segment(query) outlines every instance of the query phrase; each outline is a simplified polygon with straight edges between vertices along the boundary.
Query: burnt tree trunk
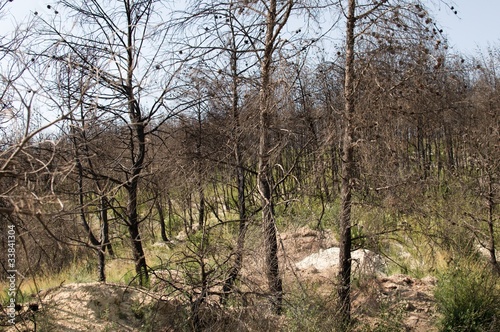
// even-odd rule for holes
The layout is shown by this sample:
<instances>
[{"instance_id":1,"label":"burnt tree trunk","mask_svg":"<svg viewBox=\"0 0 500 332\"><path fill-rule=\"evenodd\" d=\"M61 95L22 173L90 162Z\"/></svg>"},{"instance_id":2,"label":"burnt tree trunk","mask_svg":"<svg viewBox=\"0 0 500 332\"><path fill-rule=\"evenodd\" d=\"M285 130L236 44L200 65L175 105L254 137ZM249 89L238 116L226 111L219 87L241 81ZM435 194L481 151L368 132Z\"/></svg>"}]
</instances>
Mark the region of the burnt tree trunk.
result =
<instances>
[{"instance_id":1,"label":"burnt tree trunk","mask_svg":"<svg viewBox=\"0 0 500 332\"><path fill-rule=\"evenodd\" d=\"M131 118L135 132L135 138L137 141L137 155L132 155L133 163L131 177L126 185L127 195L127 225L131 239L133 255L135 263L135 268L139 278L140 285L144 285L148 280L148 274L146 260L144 254L141 238L139 232L139 227L140 221L138 215L138 189L140 174L143 168L146 150L145 147L145 140L144 123L141 121L140 116L135 115ZM136 106L130 106L135 109L131 112L134 114L140 114L139 107L133 100L130 103ZM131 151L136 150L132 147L130 147ZM135 142L130 143L135 145Z\"/></svg>"},{"instance_id":2,"label":"burnt tree trunk","mask_svg":"<svg viewBox=\"0 0 500 332\"><path fill-rule=\"evenodd\" d=\"M103 252L107 249L109 256L114 256L114 252L109 236L109 221L108 216L109 204L107 196L102 194L101 199L101 223L102 221L101 230L101 249Z\"/></svg>"},{"instance_id":3,"label":"burnt tree trunk","mask_svg":"<svg viewBox=\"0 0 500 332\"><path fill-rule=\"evenodd\" d=\"M146 284L149 278L148 273L147 266L139 230L140 221L138 215L138 194L139 182L144 165L146 154L146 131L145 129L147 121L143 116L141 108L135 95L134 70L137 64L137 59L134 53L136 46L134 42L136 27L130 14L133 10L128 2L125 3L127 16L127 34L126 45L127 73L123 88L127 102L127 110L130 122L129 125L131 138L128 147L130 155L131 165L126 186L127 196L127 224L132 246L135 268L141 286Z\"/></svg>"},{"instance_id":4,"label":"burnt tree trunk","mask_svg":"<svg viewBox=\"0 0 500 332\"><path fill-rule=\"evenodd\" d=\"M232 132L234 143L234 149L236 169L237 193L239 224L239 228L236 248L233 253L234 259L233 264L225 281L223 287L223 296L221 300L223 304L226 302L227 297L240 273L243 262L243 254L247 223L247 217L245 193L246 185L245 173L242 156L241 131L239 108L238 77L238 51L237 53L235 34L233 23L230 14L231 42L231 51L230 58L232 81L232 102L231 111L233 119L233 125Z\"/></svg>"},{"instance_id":5,"label":"burnt tree trunk","mask_svg":"<svg viewBox=\"0 0 500 332\"><path fill-rule=\"evenodd\" d=\"M490 174L488 174L488 194L487 198L488 214L488 218L487 222L488 224L488 228L489 242L488 249L490 256L489 260L493 270L495 274L500 275L500 266L497 259L496 254L495 232L494 225L494 215L495 203L494 199L493 176Z\"/></svg>"},{"instance_id":6,"label":"burnt tree trunk","mask_svg":"<svg viewBox=\"0 0 500 332\"><path fill-rule=\"evenodd\" d=\"M169 242L169 240L166 234L166 228L164 211L163 207L159 198L158 198L155 203L155 206L157 210L159 218L160 228L160 234L162 241L167 242Z\"/></svg>"},{"instance_id":7,"label":"burnt tree trunk","mask_svg":"<svg viewBox=\"0 0 500 332\"><path fill-rule=\"evenodd\" d=\"M139 278L140 285L144 285L148 280L148 274L146 260L144 254L141 237L140 238L139 227L140 221L138 215L138 190L140 174L144 166L144 162L146 151L145 143L146 139L145 130L145 125L140 116L140 108L130 91L129 100L129 105L131 121L134 132L134 138L131 143L133 146L130 147L132 161L133 163L131 176L126 185L127 196L127 219L126 221L131 239L133 255L135 263L135 268ZM137 148L137 154L133 153ZM131 87L129 90L132 91Z\"/></svg>"},{"instance_id":8,"label":"burnt tree trunk","mask_svg":"<svg viewBox=\"0 0 500 332\"><path fill-rule=\"evenodd\" d=\"M96 250L98 258L98 281L102 282L106 281L105 270L105 256L102 244L102 239L100 242L94 234L87 220L87 217L85 209L85 204L83 182L83 167L78 153L78 149L76 149L76 162L78 173L78 186L79 208L80 219L89 239L91 245L94 250ZM77 146L75 137L75 147Z\"/></svg>"},{"instance_id":9,"label":"burnt tree trunk","mask_svg":"<svg viewBox=\"0 0 500 332\"><path fill-rule=\"evenodd\" d=\"M342 166L341 191L340 230L340 249L339 258L338 291L339 300L338 307L341 320L341 329L347 330L351 321L351 305L350 301L351 283L351 216L352 192L355 173L354 154L354 146L353 142L354 130L353 118L355 111L354 99L355 87L354 81L355 77L354 65L355 39L355 35L354 31L356 22L355 12L356 0L349 0L347 16L346 51L344 93L345 102L344 115L344 127L342 141Z\"/></svg>"},{"instance_id":10,"label":"burnt tree trunk","mask_svg":"<svg viewBox=\"0 0 500 332\"><path fill-rule=\"evenodd\" d=\"M77 181L79 210L80 219L89 239L92 249L96 250L98 262L98 281L102 282L106 282L105 267L105 255L102 243L103 239L99 241L93 232L87 219L87 214L85 206L84 175L84 167L82 163L82 159L78 137L83 141L83 150L87 152L87 142L84 130L78 131L75 130L76 127L72 127L72 141L75 152L75 158L78 177ZM90 163L90 167L92 167L92 163ZM101 231L103 226L105 225L101 225ZM84 123L82 119L83 125L84 127ZM98 181L97 183L99 187Z\"/></svg>"},{"instance_id":11,"label":"burnt tree trunk","mask_svg":"<svg viewBox=\"0 0 500 332\"><path fill-rule=\"evenodd\" d=\"M262 221L264 241L265 259L265 271L270 292L270 297L272 308L275 313L280 314L282 310L283 291L282 286L282 282L279 270L277 236L272 193L272 172L270 159L271 147L271 137L270 133L271 119L271 113L274 108L273 89L271 82L272 70L272 60L276 39L287 20L293 5L292 1L287 1L285 12L278 23L277 0L270 0L266 7L266 33L260 71L261 75L261 81L259 107L259 140L258 163L258 187L261 199L262 213Z\"/></svg>"},{"instance_id":12,"label":"burnt tree trunk","mask_svg":"<svg viewBox=\"0 0 500 332\"><path fill-rule=\"evenodd\" d=\"M131 238L132 249L133 257L135 265L135 269L140 285L145 285L147 282L149 277L147 267L145 256L143 249L142 242L139 230L138 223L128 224L128 231Z\"/></svg>"}]
</instances>

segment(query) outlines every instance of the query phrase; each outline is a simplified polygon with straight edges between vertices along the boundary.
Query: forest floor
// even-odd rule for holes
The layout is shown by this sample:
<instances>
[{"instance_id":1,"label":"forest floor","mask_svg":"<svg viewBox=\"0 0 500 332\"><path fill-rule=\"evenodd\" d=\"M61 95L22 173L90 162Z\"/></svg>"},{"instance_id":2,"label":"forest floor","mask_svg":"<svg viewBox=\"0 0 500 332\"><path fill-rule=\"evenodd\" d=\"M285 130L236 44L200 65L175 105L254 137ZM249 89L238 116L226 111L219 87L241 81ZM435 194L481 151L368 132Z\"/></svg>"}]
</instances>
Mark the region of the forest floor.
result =
<instances>
[{"instance_id":1,"label":"forest floor","mask_svg":"<svg viewBox=\"0 0 500 332\"><path fill-rule=\"evenodd\" d=\"M172 323L187 320L185 306L179 299L165 297L158 293L139 288L110 283L82 283L80 284L64 284L59 287L42 291L18 312L19 323L10 327L0 327L0 331L70 331L174 331ZM399 274L387 276L382 272L379 257L368 251L363 251L356 256L355 264L352 298L353 317L362 327L362 331L382 330L405 331L429 332L436 331L435 324L437 316L433 292L437 280L432 277L418 279L405 275ZM313 285L317 296L327 298L333 294L336 271L335 260L335 248L335 239L328 233L322 233L306 228L302 228L280 235L282 245L281 256L285 272L285 284L299 285L305 289ZM264 315L261 310L253 310L251 305L243 309L229 310L206 310L203 314L205 320L210 322L205 330L210 331L255 331L278 330L289 331L287 320L288 316L278 317L269 313ZM249 264L250 268L243 272L249 280L254 276L254 282L262 283L262 275L250 270L259 269L258 265ZM2 325L5 326L5 317L1 317Z\"/></svg>"},{"instance_id":2,"label":"forest floor","mask_svg":"<svg viewBox=\"0 0 500 332\"><path fill-rule=\"evenodd\" d=\"M437 282L436 278L429 276L419 279L402 274L386 275L387 269L384 258L368 250L361 249L352 252L353 266L352 309L354 319L361 323L363 331L383 330L388 331L405 331L428 332L437 331L436 324L438 317L436 305L433 294ZM338 243L330 232L320 232L305 228L299 228L294 232L286 233L281 235L283 246L288 256L295 264L287 267L301 284L314 284L320 295L327 298L335 291L335 281L337 273L338 259Z\"/></svg>"}]
</instances>

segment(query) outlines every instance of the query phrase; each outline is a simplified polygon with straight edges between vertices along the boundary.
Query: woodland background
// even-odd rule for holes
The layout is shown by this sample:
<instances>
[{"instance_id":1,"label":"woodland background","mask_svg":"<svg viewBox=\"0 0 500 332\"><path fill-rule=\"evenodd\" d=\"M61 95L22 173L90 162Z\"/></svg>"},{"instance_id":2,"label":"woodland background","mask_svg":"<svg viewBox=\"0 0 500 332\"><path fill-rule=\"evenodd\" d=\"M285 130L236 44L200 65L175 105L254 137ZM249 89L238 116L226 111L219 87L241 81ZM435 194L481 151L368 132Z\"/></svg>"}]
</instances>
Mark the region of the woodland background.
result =
<instances>
[{"instance_id":1,"label":"woodland background","mask_svg":"<svg viewBox=\"0 0 500 332\"><path fill-rule=\"evenodd\" d=\"M339 272L332 287L331 325L322 330L353 328L350 296L353 285L350 251L364 247L390 260L388 273L403 273L416 277L434 275L443 281L440 309L452 320L439 323L442 330L494 330L498 323L498 267L497 254L500 177L499 49L495 46L474 57L457 53L447 46L446 34L432 18L432 1L319 1L268 0L188 2L182 9L160 0L62 1L42 15L36 12L0 42L0 211L2 252L7 252L7 224L16 226L19 299L62 281L112 281L149 287L162 270L163 294L186 299L186 329L203 330L201 308L218 298L218 310L229 310L253 295L258 303L269 303L270 312L287 317L292 298L301 291L287 283L280 251L280 234L301 227L333 232L341 249ZM487 297L492 309L465 322L445 309L452 301L458 311L465 306L447 299L446 285L466 283L471 280L471 292L463 295L465 303L482 294ZM262 285L245 284L245 264L256 255L261 258ZM478 276L493 283L482 283L482 293L470 278ZM305 306L316 298L307 295L300 304ZM180 271L182 282L173 274L164 271ZM401 252L409 253L411 260L401 258ZM9 270L2 255L2 269ZM1 2L4 11L10 2Z\"/></svg>"}]
</instances>

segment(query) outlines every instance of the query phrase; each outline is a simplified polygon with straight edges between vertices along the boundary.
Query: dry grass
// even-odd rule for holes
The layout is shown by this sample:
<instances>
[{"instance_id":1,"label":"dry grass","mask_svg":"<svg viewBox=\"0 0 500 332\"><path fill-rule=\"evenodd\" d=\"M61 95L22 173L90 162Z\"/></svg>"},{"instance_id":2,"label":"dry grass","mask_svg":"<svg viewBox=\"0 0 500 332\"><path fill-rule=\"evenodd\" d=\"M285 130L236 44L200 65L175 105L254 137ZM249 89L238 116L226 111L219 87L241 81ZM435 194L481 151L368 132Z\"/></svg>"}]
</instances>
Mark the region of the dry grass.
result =
<instances>
[{"instance_id":1,"label":"dry grass","mask_svg":"<svg viewBox=\"0 0 500 332\"><path fill-rule=\"evenodd\" d=\"M336 298L335 291L336 269L298 271L294 264L306 256L335 243L331 235L304 228L300 228L279 234L283 245L280 251L281 271L284 279L285 299L283 316L276 316L271 313L266 295L267 289L263 266L263 255L258 226L249 229L241 279L237 283L235 293L230 296L226 306L220 306L217 296L208 297L198 310L198 330L206 331L335 331L337 322L335 311ZM35 320L39 331L193 331L193 305L199 286L189 284L185 271L178 270L173 273L163 273L163 278L172 282L180 289L166 291L167 287L160 285L165 282L158 278L153 286L156 291L127 286L132 277L133 263L126 259L114 259L107 262L108 278L117 283L84 283L68 284L69 280L60 286L65 277L75 277L76 272L81 271L79 278L84 279L85 268L65 273L39 284L39 289L53 288L37 294L41 311L34 313L24 308L20 317L25 317L24 326L32 329ZM399 330L420 331L433 331L435 318L434 301L432 297L433 279L421 280L403 275L395 275L390 277L358 275L353 285L353 316L356 323L355 331L392 331ZM155 255L166 255L180 249L161 248L154 249ZM220 290L220 279L212 278L209 287L210 291Z\"/></svg>"}]
</instances>

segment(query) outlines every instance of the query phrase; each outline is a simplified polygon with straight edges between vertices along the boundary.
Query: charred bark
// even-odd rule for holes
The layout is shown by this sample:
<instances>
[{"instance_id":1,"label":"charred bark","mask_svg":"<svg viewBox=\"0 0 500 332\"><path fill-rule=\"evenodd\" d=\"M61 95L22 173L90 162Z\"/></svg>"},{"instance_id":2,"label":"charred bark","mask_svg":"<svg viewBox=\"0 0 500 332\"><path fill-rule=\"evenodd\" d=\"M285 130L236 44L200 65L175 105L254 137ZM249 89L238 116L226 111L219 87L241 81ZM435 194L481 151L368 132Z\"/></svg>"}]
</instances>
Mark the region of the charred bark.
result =
<instances>
[{"instance_id":1,"label":"charred bark","mask_svg":"<svg viewBox=\"0 0 500 332\"><path fill-rule=\"evenodd\" d=\"M233 253L234 259L233 264L223 285L223 295L220 303L225 304L227 297L239 275L243 264L243 254L247 223L247 217L245 193L246 185L245 173L242 155L241 130L239 109L238 76L238 55L236 47L235 33L231 18L230 23L232 35L231 55L230 59L232 79L232 102L231 111L233 119L233 125L232 132L234 143L234 149L236 168L237 194L239 221L239 228L236 248Z\"/></svg>"},{"instance_id":2,"label":"charred bark","mask_svg":"<svg viewBox=\"0 0 500 332\"><path fill-rule=\"evenodd\" d=\"M347 16L346 51L345 71L344 94L345 101L344 116L344 128L342 142L342 165L341 194L340 229L340 250L339 257L338 294L339 298L338 309L340 316L342 329L347 330L351 322L351 303L350 299L351 287L351 249L352 245L351 234L351 216L352 194L355 173L353 136L354 132L353 116L355 111L354 97L355 89L354 78L355 80L354 61L355 34L354 32L356 21L355 12L356 0L349 0Z\"/></svg>"},{"instance_id":3,"label":"charred bark","mask_svg":"<svg viewBox=\"0 0 500 332\"><path fill-rule=\"evenodd\" d=\"M164 211L163 207L159 199L157 199L155 203L155 206L158 213L160 226L160 234L162 241L167 242L169 242L169 240L166 233L166 228Z\"/></svg>"}]
</instances>

